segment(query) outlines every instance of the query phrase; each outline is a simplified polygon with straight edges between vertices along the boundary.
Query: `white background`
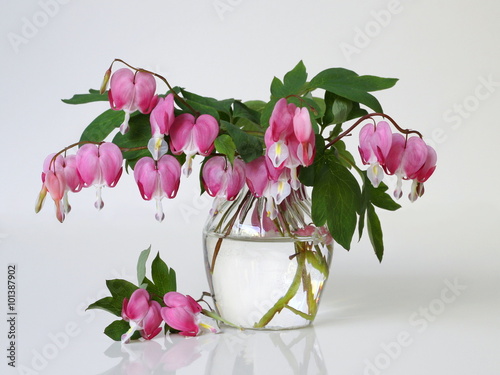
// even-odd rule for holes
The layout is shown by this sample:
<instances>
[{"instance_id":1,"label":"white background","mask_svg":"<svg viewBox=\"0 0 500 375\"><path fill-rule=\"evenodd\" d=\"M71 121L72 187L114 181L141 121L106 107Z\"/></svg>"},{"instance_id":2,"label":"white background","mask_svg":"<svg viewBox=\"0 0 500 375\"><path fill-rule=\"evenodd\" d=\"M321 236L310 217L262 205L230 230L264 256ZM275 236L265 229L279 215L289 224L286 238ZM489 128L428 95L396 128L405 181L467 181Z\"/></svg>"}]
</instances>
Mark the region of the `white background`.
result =
<instances>
[{"instance_id":1,"label":"white background","mask_svg":"<svg viewBox=\"0 0 500 375\"><path fill-rule=\"evenodd\" d=\"M103 353L113 343L100 332L113 318L106 312L84 313L82 308L103 295L106 279L121 277L135 281L135 265L139 252L150 245L177 271L179 291L196 296L208 288L204 273L200 233L211 201L198 197L196 174L182 182L177 199L163 202L167 218L160 224L154 220L154 203L142 201L132 177L124 174L117 188L103 190L105 207L100 213L93 208L94 192L92 188L70 197L73 209L64 224L57 222L50 196L42 212L35 216L34 203L41 186L40 175L44 157L76 141L86 125L107 107L105 102L72 107L59 100L98 86L111 61L117 57L166 76L171 83L203 95L219 98L267 99L272 76L281 77L302 58L311 76L328 67L342 66L360 73L401 79L392 90L376 94L386 111L405 127L419 129L438 151L438 169L426 185L426 196L412 204L402 198L403 209L395 213L381 213L386 249L385 261L379 265L367 240L363 238L349 253L337 246L330 280L313 330L309 331L323 357L325 371L330 374L439 374L497 374L499 369L500 293L498 224L499 202L498 158L500 79L500 5L495 0L471 1L460 0L284 1L245 0L161 1L3 1L0 46L1 133L0 142L0 372L11 374L101 374L119 363ZM7 367L7 267L9 263L17 264L18 311L17 372ZM293 366L276 350L274 361L254 366L255 373L292 373ZM177 373L222 373L208 367L213 354L208 348L201 357ZM248 363L256 363L262 358L258 354L245 357ZM350 149L356 154L355 136Z\"/></svg>"}]
</instances>

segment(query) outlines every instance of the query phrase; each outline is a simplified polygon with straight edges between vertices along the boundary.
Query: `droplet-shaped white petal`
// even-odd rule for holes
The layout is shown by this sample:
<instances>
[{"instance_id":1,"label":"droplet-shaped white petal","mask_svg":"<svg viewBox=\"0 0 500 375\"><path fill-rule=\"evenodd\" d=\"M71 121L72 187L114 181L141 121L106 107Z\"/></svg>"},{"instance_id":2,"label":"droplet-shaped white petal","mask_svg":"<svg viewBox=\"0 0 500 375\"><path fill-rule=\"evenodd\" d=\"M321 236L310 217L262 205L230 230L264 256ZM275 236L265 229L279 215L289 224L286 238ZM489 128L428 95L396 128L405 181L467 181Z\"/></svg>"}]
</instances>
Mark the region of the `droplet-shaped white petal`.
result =
<instances>
[{"instance_id":1,"label":"droplet-shaped white petal","mask_svg":"<svg viewBox=\"0 0 500 375\"><path fill-rule=\"evenodd\" d=\"M367 176L368 178L371 182L374 187L377 188L382 180L383 180L384 174L383 170L379 164L378 162L371 164L369 168L367 170Z\"/></svg>"},{"instance_id":2,"label":"droplet-shaped white petal","mask_svg":"<svg viewBox=\"0 0 500 375\"><path fill-rule=\"evenodd\" d=\"M287 146L281 139L280 141L273 143L270 147L268 151L268 156L270 159L274 167L277 168L281 166L287 159L289 155L289 151Z\"/></svg>"},{"instance_id":3,"label":"droplet-shaped white petal","mask_svg":"<svg viewBox=\"0 0 500 375\"><path fill-rule=\"evenodd\" d=\"M148 143L148 149L150 152L154 160L158 160L164 155L168 152L168 145L166 141L164 139L163 135L160 136L151 138Z\"/></svg>"}]
</instances>

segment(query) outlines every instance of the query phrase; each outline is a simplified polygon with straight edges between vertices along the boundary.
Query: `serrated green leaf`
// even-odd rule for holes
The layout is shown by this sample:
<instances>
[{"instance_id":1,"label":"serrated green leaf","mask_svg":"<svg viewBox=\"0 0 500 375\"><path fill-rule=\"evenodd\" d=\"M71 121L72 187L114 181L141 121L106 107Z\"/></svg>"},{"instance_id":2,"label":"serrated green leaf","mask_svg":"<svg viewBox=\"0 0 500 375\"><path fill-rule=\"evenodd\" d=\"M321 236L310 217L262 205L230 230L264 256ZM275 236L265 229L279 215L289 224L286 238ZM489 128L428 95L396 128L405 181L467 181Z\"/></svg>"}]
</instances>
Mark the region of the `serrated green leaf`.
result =
<instances>
[{"instance_id":1,"label":"serrated green leaf","mask_svg":"<svg viewBox=\"0 0 500 375\"><path fill-rule=\"evenodd\" d=\"M381 262L383 257L384 249L383 240L383 236L380 221L374 209L373 205L369 204L367 207L367 227L370 240L376 255L379 261Z\"/></svg>"},{"instance_id":2,"label":"serrated green leaf","mask_svg":"<svg viewBox=\"0 0 500 375\"><path fill-rule=\"evenodd\" d=\"M149 246L149 247L141 252L138 261L137 265L137 269L138 285L140 286L144 281L144 279L146 275L146 263L151 250L151 246Z\"/></svg>"},{"instance_id":3,"label":"serrated green leaf","mask_svg":"<svg viewBox=\"0 0 500 375\"><path fill-rule=\"evenodd\" d=\"M80 142L101 142L116 128L120 126L124 119L124 111L116 111L112 109L108 109L93 120L84 130L80 138Z\"/></svg>"},{"instance_id":4,"label":"serrated green leaf","mask_svg":"<svg viewBox=\"0 0 500 375\"><path fill-rule=\"evenodd\" d=\"M164 261L160 257L159 252L156 257L152 263L152 280L157 288L161 296L165 295L167 293L172 291L176 291L176 275L174 270L168 267Z\"/></svg>"},{"instance_id":5,"label":"serrated green leaf","mask_svg":"<svg viewBox=\"0 0 500 375\"><path fill-rule=\"evenodd\" d=\"M128 281L121 279L114 279L112 280L106 280L106 284L113 298L117 298L123 300L123 298L129 298L134 291L138 289L138 287Z\"/></svg>"},{"instance_id":6,"label":"serrated green leaf","mask_svg":"<svg viewBox=\"0 0 500 375\"><path fill-rule=\"evenodd\" d=\"M258 138L245 132L234 125L225 121L221 121L236 146L238 152L242 158L246 163L250 162L258 157L262 155L264 146L262 141Z\"/></svg>"},{"instance_id":7,"label":"serrated green leaf","mask_svg":"<svg viewBox=\"0 0 500 375\"><path fill-rule=\"evenodd\" d=\"M87 309L101 309L111 313L112 314L117 316L121 316L122 304L122 300L112 297L105 297L88 306Z\"/></svg>"},{"instance_id":8,"label":"serrated green leaf","mask_svg":"<svg viewBox=\"0 0 500 375\"><path fill-rule=\"evenodd\" d=\"M348 250L356 227L358 206L361 198L361 192L357 181L347 168L338 161L334 155L326 153L316 165L315 178L312 194L312 219L316 225L320 226L326 223L333 238L343 247Z\"/></svg>"},{"instance_id":9,"label":"serrated green leaf","mask_svg":"<svg viewBox=\"0 0 500 375\"><path fill-rule=\"evenodd\" d=\"M121 319L122 320L118 320L114 321L109 325L105 328L104 333L113 340L116 341L120 341L123 334L124 334L128 331L130 327L129 323Z\"/></svg>"},{"instance_id":10,"label":"serrated green leaf","mask_svg":"<svg viewBox=\"0 0 500 375\"><path fill-rule=\"evenodd\" d=\"M99 93L99 90L90 89L88 94L75 94L72 98L68 99L61 99L64 103L69 104L77 105L78 104L82 104L99 101L108 101L108 93L107 91L102 94Z\"/></svg>"},{"instance_id":11,"label":"serrated green leaf","mask_svg":"<svg viewBox=\"0 0 500 375\"><path fill-rule=\"evenodd\" d=\"M225 134L222 134L216 138L214 144L217 152L223 154L227 156L231 164L232 164L235 156L236 151L236 147L232 139L229 135Z\"/></svg>"}]
</instances>

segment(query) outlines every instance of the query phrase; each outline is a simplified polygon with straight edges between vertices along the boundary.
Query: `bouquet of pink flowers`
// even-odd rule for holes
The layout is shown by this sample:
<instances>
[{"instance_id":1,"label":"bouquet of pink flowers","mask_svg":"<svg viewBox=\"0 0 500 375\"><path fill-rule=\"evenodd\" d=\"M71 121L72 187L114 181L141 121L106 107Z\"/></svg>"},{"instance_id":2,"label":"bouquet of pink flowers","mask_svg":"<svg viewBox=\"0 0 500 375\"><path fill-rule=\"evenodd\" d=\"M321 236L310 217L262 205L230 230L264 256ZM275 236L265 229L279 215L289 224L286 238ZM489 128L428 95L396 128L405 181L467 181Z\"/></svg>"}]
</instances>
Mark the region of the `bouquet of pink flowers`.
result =
<instances>
[{"instance_id":1,"label":"bouquet of pink flowers","mask_svg":"<svg viewBox=\"0 0 500 375\"><path fill-rule=\"evenodd\" d=\"M385 191L389 188L382 181L386 174L396 176L395 199L402 197L402 180L412 180L409 197L412 202L424 193L424 183L432 174L436 165L436 152L424 142L419 132L402 128L389 116L383 113L380 103L370 92L391 88L397 79L360 75L342 68L325 69L308 81L305 66L301 61L281 79L273 78L270 101L253 100L245 102L235 99L220 100L195 94L180 87L172 87L165 78L153 72L132 67L117 58L106 72L100 91L94 90L63 101L72 105L105 100L111 107L98 116L83 132L79 141L47 157L43 166L42 187L36 207L38 213L48 192L56 204L56 218L62 222L69 211L68 194L93 185L97 190L96 208L101 209L104 205L101 195L102 186L115 187L121 177L123 168L132 169L140 194L144 200L156 202L156 220L163 221L162 198L175 198L183 175L190 176L195 155L202 156L201 188L215 199L215 208L221 201L234 199L245 185L255 197L265 197L267 216L272 219L276 218L277 207L291 192L304 185L312 188L312 218L317 226L327 225L334 240L348 250L356 227L361 237L366 221L371 242L380 261L383 255L382 229L374 207L395 211L400 207ZM364 125L359 133L359 152L362 165L369 165L366 170L361 169L343 141L359 125ZM157 94L157 79L164 82L167 87L164 94ZM112 71L115 62L122 62L127 67ZM118 129L111 142L103 141ZM353 124L344 131L343 124L352 120ZM76 154L68 154L69 149L77 148ZM322 96L313 95L318 90ZM363 106L374 111L369 113Z\"/></svg>"}]
</instances>

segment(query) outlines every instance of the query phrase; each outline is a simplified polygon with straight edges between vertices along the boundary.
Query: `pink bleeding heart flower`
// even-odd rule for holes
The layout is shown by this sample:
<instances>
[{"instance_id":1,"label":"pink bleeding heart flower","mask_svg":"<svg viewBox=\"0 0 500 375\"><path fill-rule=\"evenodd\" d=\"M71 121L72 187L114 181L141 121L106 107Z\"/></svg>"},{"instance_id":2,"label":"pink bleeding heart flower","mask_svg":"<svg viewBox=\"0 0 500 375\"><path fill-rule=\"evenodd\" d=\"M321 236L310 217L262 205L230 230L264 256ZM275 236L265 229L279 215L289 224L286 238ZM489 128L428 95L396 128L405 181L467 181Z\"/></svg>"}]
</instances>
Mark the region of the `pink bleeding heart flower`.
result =
<instances>
[{"instance_id":1,"label":"pink bleeding heart flower","mask_svg":"<svg viewBox=\"0 0 500 375\"><path fill-rule=\"evenodd\" d=\"M261 156L246 164L245 165L245 170L246 182L249 189L252 194L256 197L262 197L265 193L269 183L269 177L268 170L266 164L266 156Z\"/></svg>"},{"instance_id":2,"label":"pink bleeding heart flower","mask_svg":"<svg viewBox=\"0 0 500 375\"><path fill-rule=\"evenodd\" d=\"M94 206L99 210L103 208L104 204L101 194L102 188L106 186L111 188L115 187L121 176L123 170L122 165L123 161L123 157L119 147L113 143L109 142L105 142L100 144L85 144L79 149L76 155L76 160L77 168L82 180L84 188L95 185L96 189L97 199Z\"/></svg>"},{"instance_id":3,"label":"pink bleeding heart flower","mask_svg":"<svg viewBox=\"0 0 500 375\"><path fill-rule=\"evenodd\" d=\"M144 200L150 200L155 197L157 211L155 217L160 222L165 218L161 201L165 197L170 199L176 196L180 183L181 168L179 163L176 158L170 155L163 155L157 162L149 157L142 157L136 164L134 170L134 177L140 191L141 195Z\"/></svg>"},{"instance_id":4,"label":"pink bleeding heart flower","mask_svg":"<svg viewBox=\"0 0 500 375\"><path fill-rule=\"evenodd\" d=\"M166 306L161 309L161 315L166 324L172 328L180 331L180 334L186 336L195 336L200 332L200 328L198 324L198 315L202 312L202 308L191 296L182 294L177 292L170 292L164 295L164 302Z\"/></svg>"},{"instance_id":5,"label":"pink bleeding heart flower","mask_svg":"<svg viewBox=\"0 0 500 375\"><path fill-rule=\"evenodd\" d=\"M315 136L313 130L309 110L305 107L300 108L296 108L293 119L294 135L299 144L295 147L290 147L295 151L300 164L304 166L308 166L312 164L315 152Z\"/></svg>"},{"instance_id":6,"label":"pink bleeding heart flower","mask_svg":"<svg viewBox=\"0 0 500 375\"><path fill-rule=\"evenodd\" d=\"M423 167L427 159L428 149L424 141L419 137L411 137L407 139L400 134L393 134L391 148L386 158L385 167L388 174L395 174L397 177L397 186L394 195L397 199L401 197L402 193L402 179L415 179L419 170Z\"/></svg>"},{"instance_id":7,"label":"pink bleeding heart flower","mask_svg":"<svg viewBox=\"0 0 500 375\"><path fill-rule=\"evenodd\" d=\"M219 131L219 126L217 121L213 116L205 114L195 118L192 114L185 113L176 117L170 129L170 141L172 152L177 155L183 153L186 155L186 162L183 168L183 173L187 176L191 175L192 167L192 157L196 154L207 156L211 153L214 148L214 143Z\"/></svg>"},{"instance_id":8,"label":"pink bleeding heart flower","mask_svg":"<svg viewBox=\"0 0 500 375\"><path fill-rule=\"evenodd\" d=\"M371 165L370 166L367 171L367 176L374 187L378 187L384 176L381 166L385 165L385 160L391 148L392 142L392 133L389 124L384 121L380 121L377 125L373 124L366 124L361 130L359 136L359 147L358 147L361 157L363 163Z\"/></svg>"},{"instance_id":9,"label":"pink bleeding heart flower","mask_svg":"<svg viewBox=\"0 0 500 375\"><path fill-rule=\"evenodd\" d=\"M120 133L125 134L129 129L129 124L130 114L138 110L142 113L147 114L154 108L158 100L158 96L155 95L156 87L156 82L153 75L149 73L139 71L134 74L132 71L126 68L118 69L111 77L108 95L109 101L112 109L117 110L122 110L126 113L124 121L120 127Z\"/></svg>"},{"instance_id":10,"label":"pink bleeding heart flower","mask_svg":"<svg viewBox=\"0 0 500 375\"><path fill-rule=\"evenodd\" d=\"M169 94L164 98L160 98L157 104L151 112L150 121L152 137L148 143L148 148L155 160L157 160L162 156L168 152L168 145L164 139L164 135L168 134L171 126L174 120L174 98L173 94Z\"/></svg>"},{"instance_id":11,"label":"pink bleeding heart flower","mask_svg":"<svg viewBox=\"0 0 500 375\"><path fill-rule=\"evenodd\" d=\"M243 161L238 158L234 159L232 166L225 156L215 156L208 160L203 167L202 174L202 182L207 193L211 196L225 199L230 201L234 200L245 184L245 166Z\"/></svg>"},{"instance_id":12,"label":"pink bleeding heart flower","mask_svg":"<svg viewBox=\"0 0 500 375\"><path fill-rule=\"evenodd\" d=\"M68 201L68 191L77 192L81 190L83 186L82 181L77 169L76 162L76 156L72 155L65 157L59 155L54 159L55 154L51 154L45 159L42 174L42 188L38 198L35 210L37 213L41 210L47 191L55 202L56 210L56 216L59 221L63 222L66 214L70 212L71 208Z\"/></svg>"},{"instance_id":13,"label":"pink bleeding heart flower","mask_svg":"<svg viewBox=\"0 0 500 375\"><path fill-rule=\"evenodd\" d=\"M142 337L147 340L154 338L161 330L160 326L163 320L161 316L161 307L158 302L151 300L149 293L143 289L137 289L132 294L130 299L124 298L122 308L122 319L130 323L130 328L122 337L122 342L127 343L133 335L135 331L140 331Z\"/></svg>"},{"instance_id":14,"label":"pink bleeding heart flower","mask_svg":"<svg viewBox=\"0 0 500 375\"><path fill-rule=\"evenodd\" d=\"M413 180L411 191L409 195L410 201L414 202L416 199L424 194L424 182L428 180L433 173L436 168L437 158L437 154L435 150L431 146L427 145L427 149L428 151L426 160L424 164L418 171L415 176Z\"/></svg>"},{"instance_id":15,"label":"pink bleeding heart flower","mask_svg":"<svg viewBox=\"0 0 500 375\"><path fill-rule=\"evenodd\" d=\"M288 137L294 130L293 125L293 118L295 114L296 106L292 103L288 104L286 98L280 98L277 102L274 108L269 121L269 127L272 141L275 142Z\"/></svg>"}]
</instances>

